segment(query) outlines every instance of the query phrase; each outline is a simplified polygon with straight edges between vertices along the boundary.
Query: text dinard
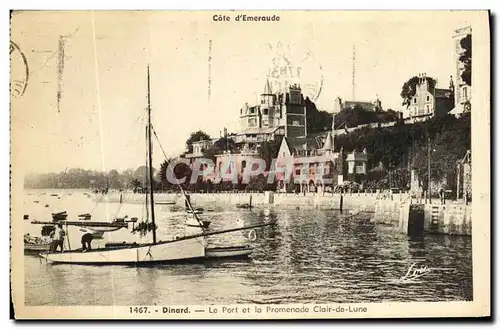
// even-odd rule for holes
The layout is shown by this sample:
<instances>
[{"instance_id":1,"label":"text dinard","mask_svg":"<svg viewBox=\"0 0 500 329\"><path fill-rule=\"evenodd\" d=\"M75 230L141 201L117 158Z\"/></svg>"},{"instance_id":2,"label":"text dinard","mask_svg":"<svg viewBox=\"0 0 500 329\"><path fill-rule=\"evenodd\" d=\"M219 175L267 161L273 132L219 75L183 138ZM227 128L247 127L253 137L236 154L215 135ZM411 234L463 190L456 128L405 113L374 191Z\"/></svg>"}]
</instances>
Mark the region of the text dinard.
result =
<instances>
[{"instance_id":1,"label":"text dinard","mask_svg":"<svg viewBox=\"0 0 500 329\"><path fill-rule=\"evenodd\" d=\"M216 22L229 22L233 21L240 22L276 22L280 21L280 16L276 15L268 16L269 15L258 16L260 15L253 16L240 14L234 17L231 17L226 15L222 15L218 14L219 15L214 15L212 16L212 20Z\"/></svg>"}]
</instances>

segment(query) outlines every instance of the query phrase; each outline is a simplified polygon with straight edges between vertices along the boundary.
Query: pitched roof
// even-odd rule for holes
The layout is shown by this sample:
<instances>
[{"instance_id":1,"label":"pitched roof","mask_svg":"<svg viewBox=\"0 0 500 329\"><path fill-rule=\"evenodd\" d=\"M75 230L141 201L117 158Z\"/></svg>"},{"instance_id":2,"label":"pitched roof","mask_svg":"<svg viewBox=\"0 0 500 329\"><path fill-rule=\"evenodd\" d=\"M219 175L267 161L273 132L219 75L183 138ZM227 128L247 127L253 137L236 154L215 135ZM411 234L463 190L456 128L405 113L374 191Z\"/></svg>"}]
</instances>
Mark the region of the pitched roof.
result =
<instances>
[{"instance_id":1,"label":"pitched roof","mask_svg":"<svg viewBox=\"0 0 500 329\"><path fill-rule=\"evenodd\" d=\"M322 135L317 134L310 136L306 137L290 138L283 138L286 140L288 147L292 153L298 153L298 151L305 151L320 150L323 145L323 140Z\"/></svg>"},{"instance_id":2,"label":"pitched roof","mask_svg":"<svg viewBox=\"0 0 500 329\"><path fill-rule=\"evenodd\" d=\"M334 146L334 141L332 136L330 132L328 132L325 142L322 148L322 150L333 150Z\"/></svg>"}]
</instances>

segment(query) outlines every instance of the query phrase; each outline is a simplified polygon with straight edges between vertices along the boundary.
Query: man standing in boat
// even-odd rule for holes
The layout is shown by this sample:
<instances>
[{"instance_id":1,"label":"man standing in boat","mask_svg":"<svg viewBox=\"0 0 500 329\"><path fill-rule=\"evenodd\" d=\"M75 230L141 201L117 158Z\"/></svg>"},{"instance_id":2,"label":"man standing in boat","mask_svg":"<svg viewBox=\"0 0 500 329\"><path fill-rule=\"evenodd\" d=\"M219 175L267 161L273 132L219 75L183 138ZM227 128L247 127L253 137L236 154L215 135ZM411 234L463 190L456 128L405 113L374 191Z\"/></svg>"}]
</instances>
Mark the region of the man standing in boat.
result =
<instances>
[{"instance_id":1,"label":"man standing in boat","mask_svg":"<svg viewBox=\"0 0 500 329\"><path fill-rule=\"evenodd\" d=\"M60 223L56 225L55 229L52 233L52 251L57 251L59 245L62 253L64 246L64 242L65 232L62 227L62 223Z\"/></svg>"}]
</instances>

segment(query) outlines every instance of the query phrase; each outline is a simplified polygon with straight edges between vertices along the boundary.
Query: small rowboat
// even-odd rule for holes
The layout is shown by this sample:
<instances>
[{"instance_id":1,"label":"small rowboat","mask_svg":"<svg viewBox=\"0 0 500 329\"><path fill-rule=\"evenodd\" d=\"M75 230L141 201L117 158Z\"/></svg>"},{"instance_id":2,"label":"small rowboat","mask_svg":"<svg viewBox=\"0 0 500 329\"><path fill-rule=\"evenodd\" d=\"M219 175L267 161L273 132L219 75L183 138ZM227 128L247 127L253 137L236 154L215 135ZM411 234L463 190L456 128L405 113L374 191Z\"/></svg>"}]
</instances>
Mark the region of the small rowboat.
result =
<instances>
[{"instance_id":1,"label":"small rowboat","mask_svg":"<svg viewBox=\"0 0 500 329\"><path fill-rule=\"evenodd\" d=\"M247 245L246 246L226 247L205 248L205 258L212 259L210 258L215 258L240 257L246 257L250 255L254 249Z\"/></svg>"},{"instance_id":2,"label":"small rowboat","mask_svg":"<svg viewBox=\"0 0 500 329\"><path fill-rule=\"evenodd\" d=\"M27 233L24 237L24 249L25 253L37 253L41 251L49 251L51 246L51 242L49 237L33 237L28 234Z\"/></svg>"},{"instance_id":3,"label":"small rowboat","mask_svg":"<svg viewBox=\"0 0 500 329\"><path fill-rule=\"evenodd\" d=\"M191 210L186 210L186 213L191 214L199 214L203 213L203 210L197 209L195 209L194 212Z\"/></svg>"},{"instance_id":4,"label":"small rowboat","mask_svg":"<svg viewBox=\"0 0 500 329\"><path fill-rule=\"evenodd\" d=\"M253 248L248 245L244 245L246 246L221 247L205 248L205 259L217 259L226 258L247 257L253 252ZM105 247L111 249L121 249L138 246L136 243L118 242L110 242L105 244Z\"/></svg>"},{"instance_id":5,"label":"small rowboat","mask_svg":"<svg viewBox=\"0 0 500 329\"><path fill-rule=\"evenodd\" d=\"M176 201L156 201L155 204L158 205L175 205L176 203Z\"/></svg>"},{"instance_id":6,"label":"small rowboat","mask_svg":"<svg viewBox=\"0 0 500 329\"><path fill-rule=\"evenodd\" d=\"M199 223L195 218L191 217L187 217L186 220L186 225L190 227L201 227L205 229L208 228L211 222L212 221L206 220L202 220L201 218ZM201 226L200 224L201 221Z\"/></svg>"},{"instance_id":7,"label":"small rowboat","mask_svg":"<svg viewBox=\"0 0 500 329\"><path fill-rule=\"evenodd\" d=\"M91 218L91 214L85 213L87 214L82 214L78 215L79 220L90 220Z\"/></svg>"},{"instance_id":8,"label":"small rowboat","mask_svg":"<svg viewBox=\"0 0 500 329\"><path fill-rule=\"evenodd\" d=\"M66 220L68 215L69 214L65 211L57 213L52 213L52 217L54 221L59 221Z\"/></svg>"}]
</instances>

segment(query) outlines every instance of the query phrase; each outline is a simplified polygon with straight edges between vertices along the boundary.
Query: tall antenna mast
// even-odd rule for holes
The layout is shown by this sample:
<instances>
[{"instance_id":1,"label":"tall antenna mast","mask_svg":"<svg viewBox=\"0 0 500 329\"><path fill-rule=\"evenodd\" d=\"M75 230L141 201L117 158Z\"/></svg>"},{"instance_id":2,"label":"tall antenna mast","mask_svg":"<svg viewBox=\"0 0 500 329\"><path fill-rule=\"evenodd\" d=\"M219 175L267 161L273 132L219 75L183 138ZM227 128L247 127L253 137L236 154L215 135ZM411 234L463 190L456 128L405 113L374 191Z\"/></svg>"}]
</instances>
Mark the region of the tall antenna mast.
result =
<instances>
[{"instance_id":1,"label":"tall antenna mast","mask_svg":"<svg viewBox=\"0 0 500 329\"><path fill-rule=\"evenodd\" d=\"M152 129L151 118L150 90L150 79L149 64L148 66L147 75L148 99L147 97L148 103L148 124L147 128L148 134L148 145L149 179L150 206L151 208L151 217L153 228L152 233L153 231L153 243L156 244L156 227L155 220L154 203L153 180L152 154L152 142L151 133Z\"/></svg>"},{"instance_id":2,"label":"tall antenna mast","mask_svg":"<svg viewBox=\"0 0 500 329\"><path fill-rule=\"evenodd\" d=\"M355 49L355 44L353 44L353 48L352 63L352 100L355 101L355 54L356 56Z\"/></svg>"}]
</instances>

